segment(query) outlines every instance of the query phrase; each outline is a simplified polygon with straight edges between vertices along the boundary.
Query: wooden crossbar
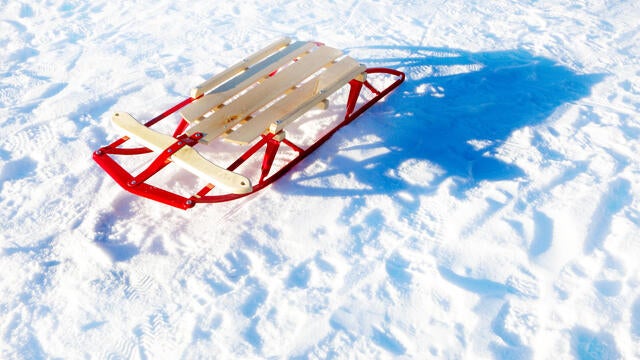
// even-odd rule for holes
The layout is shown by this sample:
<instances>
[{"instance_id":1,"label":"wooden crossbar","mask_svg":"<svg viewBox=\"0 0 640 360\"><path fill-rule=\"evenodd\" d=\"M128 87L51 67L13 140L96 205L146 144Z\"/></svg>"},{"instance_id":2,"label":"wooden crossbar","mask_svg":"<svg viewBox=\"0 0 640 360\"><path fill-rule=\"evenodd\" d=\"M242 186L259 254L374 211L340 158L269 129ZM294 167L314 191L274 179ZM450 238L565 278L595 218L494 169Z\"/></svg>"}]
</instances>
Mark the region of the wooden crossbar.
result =
<instances>
[{"instance_id":1,"label":"wooden crossbar","mask_svg":"<svg viewBox=\"0 0 640 360\"><path fill-rule=\"evenodd\" d=\"M251 192L252 188L250 180L239 174L229 171L214 164L207 160L194 149L188 146L184 146L170 156L170 160L186 170L216 186L234 194L245 194ZM113 115L112 122L126 134L154 152L161 153L174 144L177 140L171 136L156 132L140 123L128 113L119 112Z\"/></svg>"}]
</instances>

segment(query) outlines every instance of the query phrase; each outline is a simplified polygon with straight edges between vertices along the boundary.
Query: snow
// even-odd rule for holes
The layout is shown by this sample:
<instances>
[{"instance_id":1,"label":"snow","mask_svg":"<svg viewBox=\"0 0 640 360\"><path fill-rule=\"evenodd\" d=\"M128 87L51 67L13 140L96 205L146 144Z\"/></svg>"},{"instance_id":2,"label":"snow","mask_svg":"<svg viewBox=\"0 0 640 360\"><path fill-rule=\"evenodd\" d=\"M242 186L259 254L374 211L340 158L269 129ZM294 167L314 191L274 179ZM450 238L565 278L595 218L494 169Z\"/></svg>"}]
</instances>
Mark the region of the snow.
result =
<instances>
[{"instance_id":1,"label":"snow","mask_svg":"<svg viewBox=\"0 0 640 360\"><path fill-rule=\"evenodd\" d=\"M391 0L199 2L65 1L33 2L0 0L0 264L0 357L4 359L74 358L190 359L195 358L236 358L357 359L387 358L606 359L640 357L640 199L640 24L640 9L635 1L395 1ZM343 50L369 66L384 66L406 71L407 81L386 99L340 132L278 182L254 196L228 203L178 210L126 193L91 160L91 152L120 136L109 121L113 111L126 111L147 120L189 95L189 88L281 36L320 41Z\"/></svg>"}]
</instances>

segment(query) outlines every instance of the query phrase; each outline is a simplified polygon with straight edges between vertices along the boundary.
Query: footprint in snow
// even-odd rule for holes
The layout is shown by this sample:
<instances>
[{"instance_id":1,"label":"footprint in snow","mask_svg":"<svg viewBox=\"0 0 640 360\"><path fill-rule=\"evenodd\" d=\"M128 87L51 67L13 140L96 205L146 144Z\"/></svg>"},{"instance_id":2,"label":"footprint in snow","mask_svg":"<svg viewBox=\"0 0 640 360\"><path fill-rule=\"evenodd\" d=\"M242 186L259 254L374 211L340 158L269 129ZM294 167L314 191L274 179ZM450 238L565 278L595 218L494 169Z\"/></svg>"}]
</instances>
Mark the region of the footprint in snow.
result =
<instances>
[{"instance_id":1,"label":"footprint in snow","mask_svg":"<svg viewBox=\"0 0 640 360\"><path fill-rule=\"evenodd\" d=\"M307 288L311 275L311 270L309 269L308 262L303 262L303 263L295 267L290 273L287 279L287 287L291 289L292 288Z\"/></svg>"},{"instance_id":2,"label":"footprint in snow","mask_svg":"<svg viewBox=\"0 0 640 360\"><path fill-rule=\"evenodd\" d=\"M394 355L402 355L406 353L406 347L397 339L393 335L387 331L383 331L373 327L372 333L373 332L371 339L374 343Z\"/></svg>"},{"instance_id":3,"label":"footprint in snow","mask_svg":"<svg viewBox=\"0 0 640 360\"><path fill-rule=\"evenodd\" d=\"M265 302L268 296L268 292L257 280L251 279L247 279L246 286L251 289L249 295L243 304L240 309L242 314L247 318L253 318L256 314L258 310Z\"/></svg>"},{"instance_id":4,"label":"footprint in snow","mask_svg":"<svg viewBox=\"0 0 640 360\"><path fill-rule=\"evenodd\" d=\"M226 254L223 261L218 261L216 265L219 269L223 271L228 279L234 283L239 281L239 280L250 272L250 268L251 262L248 256L244 253L240 251L236 251L231 253Z\"/></svg>"},{"instance_id":5,"label":"footprint in snow","mask_svg":"<svg viewBox=\"0 0 640 360\"><path fill-rule=\"evenodd\" d=\"M406 270L410 266L410 262L403 258L398 254L393 254L390 258L386 260L385 267L387 273L392 283L396 288L401 289L406 289L410 286L412 279L412 274Z\"/></svg>"},{"instance_id":6,"label":"footprint in snow","mask_svg":"<svg viewBox=\"0 0 640 360\"><path fill-rule=\"evenodd\" d=\"M620 359L621 357L614 337L609 333L605 331L596 332L580 326L576 326L571 331L571 344L575 356L580 359Z\"/></svg>"}]
</instances>

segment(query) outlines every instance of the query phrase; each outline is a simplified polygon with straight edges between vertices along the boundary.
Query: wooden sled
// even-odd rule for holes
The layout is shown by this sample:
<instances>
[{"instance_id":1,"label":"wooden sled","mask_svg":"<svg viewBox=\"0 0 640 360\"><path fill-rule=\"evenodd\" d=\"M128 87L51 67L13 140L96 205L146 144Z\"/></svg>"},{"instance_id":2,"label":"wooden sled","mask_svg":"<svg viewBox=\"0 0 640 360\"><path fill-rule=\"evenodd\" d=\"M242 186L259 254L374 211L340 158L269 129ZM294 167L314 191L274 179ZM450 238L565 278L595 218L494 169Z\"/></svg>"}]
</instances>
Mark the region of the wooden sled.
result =
<instances>
[{"instance_id":1,"label":"wooden sled","mask_svg":"<svg viewBox=\"0 0 640 360\"><path fill-rule=\"evenodd\" d=\"M188 209L199 203L212 203L233 200L259 191L279 178L328 139L339 129L352 121L404 81L404 72L384 68L368 68L338 50L316 42L294 42L284 37L192 89L191 96L144 124L140 123L126 112L114 113L112 123L126 135L94 152L93 159L121 186L129 192L179 208ZM344 117L338 124L306 147L298 146L288 139L284 129L312 109L327 108L327 98L348 84L349 88ZM182 195L151 184L151 178L172 162L207 183L192 195ZM207 160L205 154L193 149L196 144L208 144L215 141L245 145L246 150L226 167ZM152 153L153 158L135 175L115 160L115 156L139 156ZM178 112L181 119L171 136L154 130L152 126ZM260 167L252 178L237 169L261 155L262 159ZM283 148L295 154L274 169L274 161ZM385 86L380 90L373 86L369 77L386 77ZM130 147L123 146L129 139L142 146Z\"/></svg>"}]
</instances>

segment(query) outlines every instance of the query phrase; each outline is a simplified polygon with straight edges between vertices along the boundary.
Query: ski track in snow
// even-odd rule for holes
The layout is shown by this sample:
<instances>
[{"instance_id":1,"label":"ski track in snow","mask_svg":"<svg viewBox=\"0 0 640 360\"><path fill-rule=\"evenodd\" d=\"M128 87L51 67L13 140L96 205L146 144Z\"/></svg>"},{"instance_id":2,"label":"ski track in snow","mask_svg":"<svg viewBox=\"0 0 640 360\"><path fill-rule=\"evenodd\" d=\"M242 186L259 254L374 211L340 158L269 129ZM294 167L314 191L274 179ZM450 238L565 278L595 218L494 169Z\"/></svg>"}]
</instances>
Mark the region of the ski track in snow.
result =
<instances>
[{"instance_id":1,"label":"ski track in snow","mask_svg":"<svg viewBox=\"0 0 640 360\"><path fill-rule=\"evenodd\" d=\"M640 357L640 274L638 265L640 222L640 122L640 11L634 1L435 1L409 2L360 0L317 2L290 1L230 3L59 1L40 3L0 1L0 268L0 359L81 358L133 359L218 358L372 359L377 358L554 358L609 359ZM322 41L347 52L367 65L397 68L407 73L405 84L339 133L277 183L255 196L233 202L180 211L127 194L91 161L91 152L119 136L109 122L111 113L122 109L147 120L187 96L189 88L280 36Z\"/></svg>"}]
</instances>

